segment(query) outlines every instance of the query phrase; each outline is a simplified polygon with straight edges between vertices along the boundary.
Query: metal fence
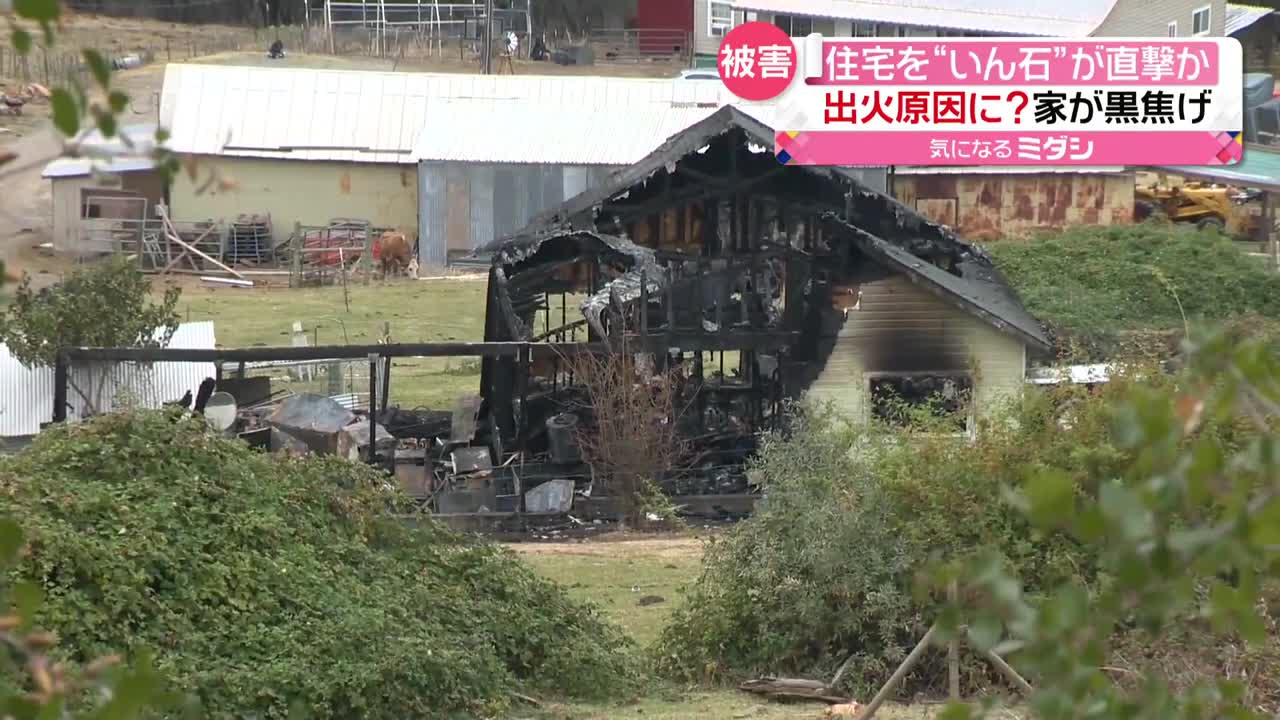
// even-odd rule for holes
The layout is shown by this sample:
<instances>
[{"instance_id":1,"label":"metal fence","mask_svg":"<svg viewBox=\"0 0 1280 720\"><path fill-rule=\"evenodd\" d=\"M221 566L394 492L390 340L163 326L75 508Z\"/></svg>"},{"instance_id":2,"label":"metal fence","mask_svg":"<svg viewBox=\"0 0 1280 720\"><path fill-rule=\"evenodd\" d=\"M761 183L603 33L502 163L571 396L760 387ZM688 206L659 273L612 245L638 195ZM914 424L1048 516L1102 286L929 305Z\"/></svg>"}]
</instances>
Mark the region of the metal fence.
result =
<instances>
[{"instance_id":1,"label":"metal fence","mask_svg":"<svg viewBox=\"0 0 1280 720\"><path fill-rule=\"evenodd\" d=\"M118 48L105 59L119 67L130 68L155 62L178 62L220 53L263 48L261 37L265 37L265 32L246 28L242 31L211 30L201 34L200 38L187 40L157 39L153 42ZM0 44L0 76L22 83L40 83L48 87L63 85L75 80L87 80L89 71L80 52L36 47L23 56L7 44ZM305 35L304 28L284 29L287 35L291 30L300 37Z\"/></svg>"}]
</instances>

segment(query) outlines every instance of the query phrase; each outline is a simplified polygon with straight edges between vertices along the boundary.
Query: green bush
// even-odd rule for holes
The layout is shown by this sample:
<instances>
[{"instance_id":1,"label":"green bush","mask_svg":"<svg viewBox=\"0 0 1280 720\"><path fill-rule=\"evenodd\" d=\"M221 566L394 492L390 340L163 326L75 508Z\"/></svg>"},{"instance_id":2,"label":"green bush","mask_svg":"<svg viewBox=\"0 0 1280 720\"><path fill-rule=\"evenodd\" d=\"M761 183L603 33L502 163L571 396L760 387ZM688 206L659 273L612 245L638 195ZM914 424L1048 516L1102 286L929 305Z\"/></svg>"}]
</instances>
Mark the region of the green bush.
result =
<instances>
[{"instance_id":1,"label":"green bush","mask_svg":"<svg viewBox=\"0 0 1280 720\"><path fill-rule=\"evenodd\" d=\"M11 580L38 583L45 597L37 621L57 633L69 659L80 662L107 653L154 649L158 669L181 690L195 694L212 717L281 717L297 701L315 716L380 718L466 716L503 706L516 690L587 696L626 691L639 675L629 641L592 608L580 605L494 544L466 540L427 520L410 529L389 515L402 498L375 471L333 457L286 460L207 433L201 421L148 412L104 417L42 433L31 447L0 467L0 514L22 519L30 544Z\"/></svg>"},{"instance_id":2,"label":"green bush","mask_svg":"<svg viewBox=\"0 0 1280 720\"><path fill-rule=\"evenodd\" d=\"M1102 227L1081 227L1023 242L998 242L987 248L1030 312L1050 326L1063 349L1074 350L1087 357L1100 358L1122 353L1167 353L1185 332L1184 317L1191 322L1199 320L1231 320L1258 332L1260 319L1280 322L1280 275L1268 271L1265 263L1242 252L1235 242L1211 231L1203 233L1192 228L1148 223Z\"/></svg>"},{"instance_id":3,"label":"green bush","mask_svg":"<svg viewBox=\"0 0 1280 720\"><path fill-rule=\"evenodd\" d=\"M915 596L915 577L937 562L959 561L994 547L1032 594L1066 581L1089 586L1099 581L1098 557L1064 535L1039 533L1003 497L1003 490L1047 469L1065 473L1081 492L1093 492L1101 480L1120 476L1130 459L1109 441L1112 402L1131 382L1120 378L1093 394L1075 386L1038 391L983 426L972 443L933 434L890 434L854 429L823 412L801 411L789 436L766 441L754 469L765 486L765 497L755 515L709 547L701 574L656 646L658 664L665 673L693 681L777 672L829 679L836 666L853 655L844 685L856 698L867 699L885 681L934 620L942 599ZM905 683L909 693L939 689L945 676L942 653L931 653ZM966 655L968 687L988 681L990 669ZM1231 424L1212 430L1231 443ZM1148 375L1145 382L1166 382Z\"/></svg>"}]
</instances>

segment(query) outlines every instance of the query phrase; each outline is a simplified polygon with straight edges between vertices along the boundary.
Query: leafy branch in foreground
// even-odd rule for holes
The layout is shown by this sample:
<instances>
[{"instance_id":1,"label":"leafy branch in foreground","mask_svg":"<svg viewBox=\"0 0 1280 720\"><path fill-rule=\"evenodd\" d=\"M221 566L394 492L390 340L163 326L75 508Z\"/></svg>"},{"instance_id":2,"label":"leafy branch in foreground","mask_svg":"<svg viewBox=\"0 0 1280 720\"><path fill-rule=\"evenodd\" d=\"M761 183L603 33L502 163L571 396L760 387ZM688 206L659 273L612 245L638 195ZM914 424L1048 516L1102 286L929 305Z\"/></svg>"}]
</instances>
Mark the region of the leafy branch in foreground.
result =
<instances>
[{"instance_id":1,"label":"leafy branch in foreground","mask_svg":"<svg viewBox=\"0 0 1280 720\"><path fill-rule=\"evenodd\" d=\"M119 656L107 655L82 665L53 660L49 655L56 645L56 639L51 633L33 628L33 617L40 604L40 589L33 584L19 584L12 592L13 611L0 617L0 643L3 647L3 674L0 678L0 715L13 720L58 720L78 717L95 720L129 720L142 717L145 711L166 699L160 681L148 658L144 657L131 669L124 667ZM6 572L22 551L24 540L18 524L6 518L0 520L0 565Z\"/></svg>"},{"instance_id":2,"label":"leafy branch in foreground","mask_svg":"<svg viewBox=\"0 0 1280 720\"><path fill-rule=\"evenodd\" d=\"M1114 415L1113 442L1134 458L1125 471L1088 493L1060 471L1037 474L1008 499L1045 533L1064 532L1097 550L1106 580L1087 591L1078 584L1063 584L1036 598L1024 594L1022 581L1007 571L1004 559L993 553L937 574L931 581L961 580L973 600L967 635L978 647L999 647L1037 688L1030 702L1037 717L1049 719L1197 720L1264 717L1247 701L1243 684L1226 676L1201 677L1176 694L1160 673L1137 673L1137 682L1117 683L1107 667L1118 637L1137 633L1149 646L1190 625L1206 625L1209 631L1259 645L1267 640L1266 600L1280 557L1280 450L1272 422L1280 413L1280 364L1260 341L1232 342L1219 333L1188 344L1189 369L1176 388L1138 387ZM1202 430L1208 423L1236 421L1251 423L1251 431L1230 445ZM951 719L970 717L971 709L954 705L945 716ZM950 612L949 630L954 631L960 612Z\"/></svg>"}]
</instances>

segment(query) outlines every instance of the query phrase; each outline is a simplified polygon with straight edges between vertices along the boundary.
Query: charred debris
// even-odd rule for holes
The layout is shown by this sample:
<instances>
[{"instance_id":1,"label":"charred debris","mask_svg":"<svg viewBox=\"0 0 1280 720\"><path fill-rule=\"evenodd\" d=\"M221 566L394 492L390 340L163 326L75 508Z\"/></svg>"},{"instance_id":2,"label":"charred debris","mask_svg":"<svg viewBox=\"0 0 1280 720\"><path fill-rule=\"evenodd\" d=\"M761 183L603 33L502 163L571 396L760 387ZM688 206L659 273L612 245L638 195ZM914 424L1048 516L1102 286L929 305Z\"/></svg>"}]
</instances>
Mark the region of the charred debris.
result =
<instances>
[{"instance_id":1,"label":"charred debris","mask_svg":"<svg viewBox=\"0 0 1280 720\"><path fill-rule=\"evenodd\" d=\"M799 397L823 371L861 285L897 273L948 303L1041 350L1049 348L1047 338L982 251L839 168L782 166L772 153L773 131L737 109L727 107L672 138L642 161L534 220L527 228L477 251L491 258L484 341L595 348L578 351L626 356L635 383L675 383L671 416L654 420L678 428L679 452L654 463L653 474L677 506L709 513L747 509L755 492L744 469L763 432L782 427L785 402ZM588 443L598 429L593 392L572 352L550 352L535 362L523 357L484 357L480 392L495 446L516 451L545 478L573 479L576 503L589 500L594 472L583 451L564 445ZM887 360L931 370L928 356ZM892 338L884 339L884 352L895 353Z\"/></svg>"},{"instance_id":2,"label":"charred debris","mask_svg":"<svg viewBox=\"0 0 1280 720\"><path fill-rule=\"evenodd\" d=\"M982 251L839 168L784 166L772 155L773 130L729 106L667 140L648 157L534 220L528 227L475 252L490 259L483 342L226 350L117 350L98 354L114 360L216 361L220 387L233 393L243 411L234 430L274 450L333 453L383 464L424 509L501 530L508 521L523 529L545 517L582 525L620 513L610 476L645 473L688 515L723 517L748 513L757 495L745 469L763 433L784 426L786 403L809 389L839 354L837 340L868 285L894 276L1016 339L1030 350L1048 350L1048 339ZM243 381L245 362L328 362L336 358L369 361L369 411L335 406L332 398L298 397L281 401L265 386L247 403L233 387ZM393 357L480 357L480 392L447 409L413 410L387 406ZM856 338L878 370L904 369L923 377L902 387L931 387L931 373L946 378L958 359L929 351L927 344L890 326ZM223 364L239 361L239 378L223 376ZM603 367L616 373L603 382L588 376ZM603 453L601 443L609 433L618 449Z\"/></svg>"}]
</instances>

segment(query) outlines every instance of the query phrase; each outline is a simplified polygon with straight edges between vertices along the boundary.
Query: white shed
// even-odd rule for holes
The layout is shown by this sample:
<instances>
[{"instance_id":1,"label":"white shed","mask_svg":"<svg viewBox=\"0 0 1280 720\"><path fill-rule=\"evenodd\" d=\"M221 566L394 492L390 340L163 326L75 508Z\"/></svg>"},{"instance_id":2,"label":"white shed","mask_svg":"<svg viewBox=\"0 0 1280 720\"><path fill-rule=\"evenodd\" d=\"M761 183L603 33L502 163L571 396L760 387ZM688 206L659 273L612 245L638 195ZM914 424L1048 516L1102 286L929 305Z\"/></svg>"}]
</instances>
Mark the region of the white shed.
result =
<instances>
[{"instance_id":1,"label":"white shed","mask_svg":"<svg viewBox=\"0 0 1280 720\"><path fill-rule=\"evenodd\" d=\"M51 182L52 212L52 244L56 251L78 256L106 253L113 250L102 240L110 234L89 232L85 220L142 220L154 217L154 205L165 201L166 191L164 180L151 157L156 129L154 124L125 126L120 134L129 137L130 148L118 137L105 141L96 129L83 135L80 144L86 151L86 156L58 158L47 165L41 175Z\"/></svg>"}]
</instances>

